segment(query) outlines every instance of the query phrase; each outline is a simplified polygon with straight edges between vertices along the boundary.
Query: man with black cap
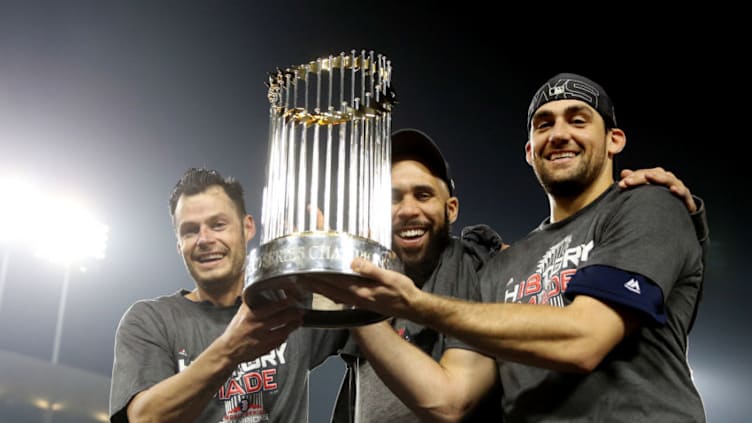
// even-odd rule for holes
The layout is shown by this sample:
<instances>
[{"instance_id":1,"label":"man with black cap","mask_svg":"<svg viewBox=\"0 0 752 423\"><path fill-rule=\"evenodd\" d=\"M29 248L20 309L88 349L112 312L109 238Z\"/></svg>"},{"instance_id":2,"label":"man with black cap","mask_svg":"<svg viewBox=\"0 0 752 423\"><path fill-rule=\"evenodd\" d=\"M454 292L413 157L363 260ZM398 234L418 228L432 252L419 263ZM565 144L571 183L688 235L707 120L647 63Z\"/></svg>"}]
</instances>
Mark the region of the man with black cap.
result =
<instances>
[{"instance_id":1,"label":"man with black cap","mask_svg":"<svg viewBox=\"0 0 752 423\"><path fill-rule=\"evenodd\" d=\"M471 294L466 290L478 282L477 271L488 258L502 247L501 237L486 225L477 225L463 229L461 238L452 237L451 224L457 220L459 204L449 166L437 146L427 134L415 129L403 129L392 133L392 247L404 265L404 271L420 289L433 294L466 298ZM384 336L398 336L406 340L436 361L440 359L449 342L445 336L428 327L401 319L351 330L353 337L340 354L347 364L347 372L340 391L332 418L332 422L415 422L417 417L385 386L369 363L362 355L369 351L361 351L354 340L376 340ZM494 368L493 359L480 355L481 360L485 359L490 370ZM489 383L494 384L493 372L486 372L490 377ZM488 413L486 407L479 407L477 412ZM489 401L486 406L496 406L496 401ZM469 283L457 284L458 279ZM363 345L368 349L370 342Z\"/></svg>"},{"instance_id":2,"label":"man with black cap","mask_svg":"<svg viewBox=\"0 0 752 423\"><path fill-rule=\"evenodd\" d=\"M376 280L345 287L321 285L315 288L330 298L419 323L460 339L476 350L496 357L502 389L501 402L506 422L529 421L705 421L704 409L687 361L687 337L696 316L704 275L703 252L708 233L703 211L691 217L668 190L654 184L624 191L613 179L613 159L626 146L626 133L617 127L613 105L603 88L589 79L575 74L559 74L547 81L534 95L528 112L526 158L549 198L550 216L528 236L491 258L482 270L475 300L483 303L461 301L419 290L409 278L356 259L352 269ZM389 354L380 351L379 375L413 408L435 419L457 421L479 395L477 382L489 387L486 362L480 360L438 362L402 347L392 361L382 359Z\"/></svg>"}]
</instances>

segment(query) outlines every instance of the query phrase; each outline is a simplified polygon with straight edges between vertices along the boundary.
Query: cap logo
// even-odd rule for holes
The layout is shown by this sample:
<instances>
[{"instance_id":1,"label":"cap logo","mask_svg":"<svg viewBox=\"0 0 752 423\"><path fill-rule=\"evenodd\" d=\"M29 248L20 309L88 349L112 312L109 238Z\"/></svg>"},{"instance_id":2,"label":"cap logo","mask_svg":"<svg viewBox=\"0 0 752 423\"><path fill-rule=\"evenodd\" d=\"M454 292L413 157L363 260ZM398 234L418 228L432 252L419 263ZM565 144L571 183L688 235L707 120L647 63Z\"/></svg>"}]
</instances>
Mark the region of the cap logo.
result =
<instances>
[{"instance_id":1,"label":"cap logo","mask_svg":"<svg viewBox=\"0 0 752 423\"><path fill-rule=\"evenodd\" d=\"M565 88L563 87L551 87L549 90L549 96L553 96L560 95L564 94L565 90Z\"/></svg>"}]
</instances>

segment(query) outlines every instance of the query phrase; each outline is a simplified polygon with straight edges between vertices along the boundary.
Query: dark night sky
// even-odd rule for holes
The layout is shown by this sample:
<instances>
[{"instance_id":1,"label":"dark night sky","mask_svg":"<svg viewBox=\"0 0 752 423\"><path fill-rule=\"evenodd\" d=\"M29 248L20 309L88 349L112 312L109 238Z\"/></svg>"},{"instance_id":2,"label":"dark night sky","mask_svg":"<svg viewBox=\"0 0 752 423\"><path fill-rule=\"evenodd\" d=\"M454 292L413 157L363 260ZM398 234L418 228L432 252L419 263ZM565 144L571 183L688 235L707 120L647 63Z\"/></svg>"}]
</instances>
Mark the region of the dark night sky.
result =
<instances>
[{"instance_id":1,"label":"dark night sky","mask_svg":"<svg viewBox=\"0 0 752 423\"><path fill-rule=\"evenodd\" d=\"M111 229L106 258L72 276L59 363L109 376L115 327L122 313L133 301L193 286L177 254L167 208L168 192L186 167L206 165L239 178L246 188L249 211L259 219L269 109L264 82L269 71L352 49L372 49L392 59L398 103L393 112L393 128L418 127L433 135L452 165L461 204L459 225L489 223L510 243L527 233L548 213L547 201L524 159L525 119L529 99L540 84L557 72L581 72L603 85L615 103L620 126L626 130L629 142L619 164L627 168L662 166L675 172L707 203L712 239L704 302L690 341L689 357L711 422L741 422L749 409L751 371L747 300L752 296L752 286L743 278L742 241L749 233L741 215L750 207L741 159L744 152L726 132L735 129L747 139L742 112L732 113L730 84L745 71L738 57L743 50L732 21L707 11L691 11L686 22L653 14L630 20L598 19L582 22L558 10L527 15L498 14L469 4L460 10L439 9L430 2L300 2L258 3L247 1L126 1L0 2L0 175L24 174L48 191L74 193ZM12 245L11 255L0 317L0 348L45 360L50 358L63 271ZM313 375L319 394L337 389L339 365L333 361ZM313 404L311 422L323 422L331 404ZM55 210L47 210L45 219L56 219ZM13 199L0 197L1 208Z\"/></svg>"}]
</instances>

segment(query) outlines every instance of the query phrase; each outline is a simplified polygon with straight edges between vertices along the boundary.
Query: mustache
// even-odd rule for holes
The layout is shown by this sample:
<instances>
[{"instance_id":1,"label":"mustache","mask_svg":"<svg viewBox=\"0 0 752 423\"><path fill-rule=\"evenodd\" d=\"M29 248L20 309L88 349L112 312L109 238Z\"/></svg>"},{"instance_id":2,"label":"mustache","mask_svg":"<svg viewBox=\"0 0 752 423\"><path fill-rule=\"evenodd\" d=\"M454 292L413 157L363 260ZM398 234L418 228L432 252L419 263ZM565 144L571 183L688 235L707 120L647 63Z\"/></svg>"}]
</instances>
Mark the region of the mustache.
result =
<instances>
[{"instance_id":1,"label":"mustache","mask_svg":"<svg viewBox=\"0 0 752 423\"><path fill-rule=\"evenodd\" d=\"M422 228L429 228L432 226L430 222L417 219L413 219L408 221L392 225L393 231L398 231L407 228L421 227Z\"/></svg>"}]
</instances>

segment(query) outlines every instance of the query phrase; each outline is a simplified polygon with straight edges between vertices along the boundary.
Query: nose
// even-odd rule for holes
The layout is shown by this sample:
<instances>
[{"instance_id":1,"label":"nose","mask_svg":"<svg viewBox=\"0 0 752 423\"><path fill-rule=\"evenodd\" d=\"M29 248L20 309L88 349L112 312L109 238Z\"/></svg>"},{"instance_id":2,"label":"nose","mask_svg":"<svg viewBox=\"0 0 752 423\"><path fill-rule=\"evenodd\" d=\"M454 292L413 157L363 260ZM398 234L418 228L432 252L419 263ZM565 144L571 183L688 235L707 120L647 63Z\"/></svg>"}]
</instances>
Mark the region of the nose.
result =
<instances>
[{"instance_id":1,"label":"nose","mask_svg":"<svg viewBox=\"0 0 752 423\"><path fill-rule=\"evenodd\" d=\"M395 205L396 209L395 213L395 217L401 220L408 220L419 215L420 211L418 203L414 197L410 196L404 196L399 203Z\"/></svg>"},{"instance_id":2,"label":"nose","mask_svg":"<svg viewBox=\"0 0 752 423\"><path fill-rule=\"evenodd\" d=\"M208 226L202 225L199 230L198 235L196 242L199 247L213 243L215 241L213 232Z\"/></svg>"},{"instance_id":3,"label":"nose","mask_svg":"<svg viewBox=\"0 0 752 423\"><path fill-rule=\"evenodd\" d=\"M566 122L563 118L557 118L554 122L552 127L548 135L548 141L552 143L558 143L565 142L569 139L569 135L568 126Z\"/></svg>"}]
</instances>

